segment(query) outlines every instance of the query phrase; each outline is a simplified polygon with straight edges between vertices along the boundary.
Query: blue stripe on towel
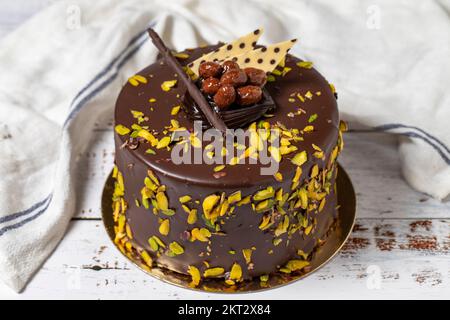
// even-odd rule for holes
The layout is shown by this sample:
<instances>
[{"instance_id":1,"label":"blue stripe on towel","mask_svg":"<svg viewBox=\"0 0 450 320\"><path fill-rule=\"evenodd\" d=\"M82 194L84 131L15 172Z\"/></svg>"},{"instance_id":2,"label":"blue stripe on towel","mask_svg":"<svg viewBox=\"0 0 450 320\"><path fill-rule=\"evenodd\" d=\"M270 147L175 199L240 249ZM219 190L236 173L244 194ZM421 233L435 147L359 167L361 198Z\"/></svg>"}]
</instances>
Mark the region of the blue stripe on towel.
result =
<instances>
[{"instance_id":1,"label":"blue stripe on towel","mask_svg":"<svg viewBox=\"0 0 450 320\"><path fill-rule=\"evenodd\" d=\"M422 129L414 126L405 125L401 124L384 124L386 125L381 125L374 128L378 130L386 131L394 129L403 128L415 130L423 134L430 139L434 141L450 155L450 148L449 148L441 141L435 137L428 133Z\"/></svg>"},{"instance_id":2,"label":"blue stripe on towel","mask_svg":"<svg viewBox=\"0 0 450 320\"><path fill-rule=\"evenodd\" d=\"M145 38L138 43L135 48L129 52L124 56L127 50L135 44L137 40L141 38L145 34L147 29L145 29L131 39L126 48L123 50L99 73L77 94L73 101L73 102L85 92L100 79L107 74L115 63L118 62L115 72L98 86L88 95L79 102L70 112L64 124L64 128L69 122L88 101L101 91L116 78L120 70L134 55L142 46L146 42L147 38ZM33 205L28 209L0 218L0 223L11 221L20 217L27 216L33 213L36 213L15 224L7 226L1 229L0 230L0 237L5 233L11 230L19 228L29 222L34 220L44 213L50 205L52 198L52 193L43 200ZM156 23L153 23L149 26L152 26Z\"/></svg>"},{"instance_id":3,"label":"blue stripe on towel","mask_svg":"<svg viewBox=\"0 0 450 320\"><path fill-rule=\"evenodd\" d=\"M116 79L122 66L138 51L147 40L146 38L139 42L137 46L124 57L122 61L120 61L116 68L116 71L109 77L104 81L94 90L80 101L70 112L63 125L65 128L70 121L81 109L88 102L112 82Z\"/></svg>"},{"instance_id":4,"label":"blue stripe on towel","mask_svg":"<svg viewBox=\"0 0 450 320\"><path fill-rule=\"evenodd\" d=\"M384 125L378 126L373 129L376 131L389 131L395 129L407 129L407 131L394 132L397 134L413 138L419 139L430 145L441 157L447 165L450 165L450 149L441 141L435 137L423 130L417 127L407 125L397 124L386 124Z\"/></svg>"},{"instance_id":5,"label":"blue stripe on towel","mask_svg":"<svg viewBox=\"0 0 450 320\"><path fill-rule=\"evenodd\" d=\"M0 237L7 232L11 230L16 229L22 226L35 219L41 215L46 211L50 204L52 199L52 195L50 195L50 196L45 203L45 206L33 215L15 224L10 225L2 228L1 230L0 228Z\"/></svg>"},{"instance_id":6,"label":"blue stripe on towel","mask_svg":"<svg viewBox=\"0 0 450 320\"><path fill-rule=\"evenodd\" d=\"M50 198L51 198L51 194L50 194L43 200L35 204L28 209L11 214L4 217L0 217L0 224L6 222L10 221L15 219L26 215L33 212L34 211L44 205L46 201Z\"/></svg>"},{"instance_id":7,"label":"blue stripe on towel","mask_svg":"<svg viewBox=\"0 0 450 320\"><path fill-rule=\"evenodd\" d=\"M108 73L113 66L126 52L137 40L145 34L146 34L146 30L144 30L132 38L124 49L100 72L84 87L82 89L75 97L72 101L71 106L73 106L78 98L85 92L97 81Z\"/></svg>"}]
</instances>

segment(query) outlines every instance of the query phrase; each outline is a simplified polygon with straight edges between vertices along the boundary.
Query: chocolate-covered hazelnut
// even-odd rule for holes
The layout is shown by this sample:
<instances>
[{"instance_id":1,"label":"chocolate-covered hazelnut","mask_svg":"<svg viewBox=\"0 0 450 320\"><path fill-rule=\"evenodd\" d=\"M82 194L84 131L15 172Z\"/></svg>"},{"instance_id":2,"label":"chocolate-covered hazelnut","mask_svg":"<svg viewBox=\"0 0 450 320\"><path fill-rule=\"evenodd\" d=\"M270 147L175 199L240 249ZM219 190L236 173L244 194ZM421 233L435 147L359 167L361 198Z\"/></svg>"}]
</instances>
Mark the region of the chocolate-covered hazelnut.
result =
<instances>
[{"instance_id":1,"label":"chocolate-covered hazelnut","mask_svg":"<svg viewBox=\"0 0 450 320\"><path fill-rule=\"evenodd\" d=\"M259 86L247 85L248 86L241 87L237 89L237 103L242 106L248 106L256 103L260 101L262 97L262 90Z\"/></svg>"},{"instance_id":2,"label":"chocolate-covered hazelnut","mask_svg":"<svg viewBox=\"0 0 450 320\"><path fill-rule=\"evenodd\" d=\"M222 67L218 63L214 62L204 62L200 64L199 69L199 75L203 78L215 77L219 77L222 71Z\"/></svg>"},{"instance_id":3,"label":"chocolate-covered hazelnut","mask_svg":"<svg viewBox=\"0 0 450 320\"><path fill-rule=\"evenodd\" d=\"M223 70L224 73L231 70L238 70L240 69L239 65L235 62L230 60L226 60L228 61L223 62L222 66Z\"/></svg>"},{"instance_id":4,"label":"chocolate-covered hazelnut","mask_svg":"<svg viewBox=\"0 0 450 320\"><path fill-rule=\"evenodd\" d=\"M221 85L232 85L233 87L237 87L245 85L247 81L247 77L246 73L242 70L239 70L235 69L226 72L223 74L220 80Z\"/></svg>"},{"instance_id":5,"label":"chocolate-covered hazelnut","mask_svg":"<svg viewBox=\"0 0 450 320\"><path fill-rule=\"evenodd\" d=\"M257 86L262 87L266 84L267 80L267 76L265 72L263 70L251 67L247 68L245 68L244 71L246 74L248 78L248 84Z\"/></svg>"},{"instance_id":6,"label":"chocolate-covered hazelnut","mask_svg":"<svg viewBox=\"0 0 450 320\"><path fill-rule=\"evenodd\" d=\"M214 95L219 89L221 85L219 79L212 77L210 77L202 81L202 88L201 88L203 92L210 95Z\"/></svg>"},{"instance_id":7,"label":"chocolate-covered hazelnut","mask_svg":"<svg viewBox=\"0 0 450 320\"><path fill-rule=\"evenodd\" d=\"M229 106L235 101L236 97L236 92L233 86L229 85L222 85L214 96L214 101L216 105L220 108L225 108Z\"/></svg>"}]
</instances>

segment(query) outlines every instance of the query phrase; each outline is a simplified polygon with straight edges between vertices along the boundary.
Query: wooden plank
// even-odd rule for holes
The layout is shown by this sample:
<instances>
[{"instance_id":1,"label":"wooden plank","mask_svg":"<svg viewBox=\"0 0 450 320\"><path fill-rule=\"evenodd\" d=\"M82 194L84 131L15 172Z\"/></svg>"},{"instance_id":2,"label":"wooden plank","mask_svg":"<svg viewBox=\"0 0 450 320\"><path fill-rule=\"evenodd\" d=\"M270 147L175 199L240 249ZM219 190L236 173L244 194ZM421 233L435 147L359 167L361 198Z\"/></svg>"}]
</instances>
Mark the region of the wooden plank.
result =
<instances>
[{"instance_id":1,"label":"wooden plank","mask_svg":"<svg viewBox=\"0 0 450 320\"><path fill-rule=\"evenodd\" d=\"M138 298L153 299L218 299L222 298L245 299L284 299L333 298L349 299L354 298L441 298L450 296L450 219L407 220L395 219L358 219L353 235L340 254L330 263L310 277L290 285L277 289L249 295L225 295L195 292L175 287L157 280L145 274L125 259L110 242L100 221L73 221L66 236L55 252L19 298L69 298L108 299ZM0 284L0 298L14 298L19 296Z\"/></svg>"}]
</instances>

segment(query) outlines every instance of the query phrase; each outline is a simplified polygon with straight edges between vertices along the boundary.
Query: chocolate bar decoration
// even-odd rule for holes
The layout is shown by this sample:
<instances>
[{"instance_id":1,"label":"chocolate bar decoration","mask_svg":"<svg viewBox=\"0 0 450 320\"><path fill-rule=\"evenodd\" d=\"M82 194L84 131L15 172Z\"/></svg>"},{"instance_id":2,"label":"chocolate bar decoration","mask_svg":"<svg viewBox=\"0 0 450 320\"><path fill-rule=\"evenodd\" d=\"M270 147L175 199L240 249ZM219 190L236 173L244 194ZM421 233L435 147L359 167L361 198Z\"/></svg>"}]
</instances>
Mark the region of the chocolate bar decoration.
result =
<instances>
[{"instance_id":1,"label":"chocolate bar decoration","mask_svg":"<svg viewBox=\"0 0 450 320\"><path fill-rule=\"evenodd\" d=\"M227 127L223 120L220 117L211 107L199 89L186 73L184 71L182 67L177 60L172 54L170 50L166 46L162 40L156 32L152 28L148 28L148 32L151 39L156 48L160 51L165 60L174 70L179 76L181 81L185 84L189 93L191 97L196 103L210 124L215 128L222 132L226 131Z\"/></svg>"}]
</instances>

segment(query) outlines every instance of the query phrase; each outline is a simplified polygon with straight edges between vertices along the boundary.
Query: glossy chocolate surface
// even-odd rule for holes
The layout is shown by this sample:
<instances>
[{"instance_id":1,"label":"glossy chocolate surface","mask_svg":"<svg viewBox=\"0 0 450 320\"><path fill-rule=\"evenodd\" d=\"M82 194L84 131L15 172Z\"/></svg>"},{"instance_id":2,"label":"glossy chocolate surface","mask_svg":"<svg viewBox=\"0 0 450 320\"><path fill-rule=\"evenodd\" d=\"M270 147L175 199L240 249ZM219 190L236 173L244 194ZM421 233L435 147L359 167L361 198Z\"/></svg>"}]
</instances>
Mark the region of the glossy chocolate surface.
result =
<instances>
[{"instance_id":1,"label":"glossy chocolate surface","mask_svg":"<svg viewBox=\"0 0 450 320\"><path fill-rule=\"evenodd\" d=\"M124 178L125 188L125 199L128 204L127 219L133 234L133 241L150 252L148 240L153 234L159 237L167 244L176 240L185 249L183 254L172 257L163 254L158 257L152 256L157 264L185 274L191 264L203 271L206 267L205 261L212 267L220 266L229 271L234 262L242 266L244 279L271 273L296 256L298 249L309 254L326 234L336 217L336 195L333 188L326 197L327 201L322 211L307 218L316 222L313 231L309 235L299 232L289 236L285 233L278 237L282 239L280 244L274 245L273 228L262 231L258 228L262 215L254 212L249 204L236 208L232 215L221 218L221 232L212 234L210 243L196 241L192 242L186 239L186 232L195 228L207 227L202 217L201 201L209 194L224 192L228 194L240 190L243 198L269 186L289 191L296 166L289 161L295 153L283 156L279 171L284 177L282 182L276 181L273 176L260 175L260 164L227 165L223 171L225 175L215 178L213 168L217 165L175 165L171 160L170 151L163 149L157 150L155 155L146 154L147 143L140 143L134 150L123 146L128 137L116 134L116 163ZM301 181L307 181L313 166L317 164L320 169L325 169L331 154L337 143L339 131L338 127L339 119L336 101L327 81L314 69L297 67L298 59L288 54L285 66L292 69L283 76L276 76L275 81L267 83L265 87L277 105L274 117L264 119L272 124L281 123L286 127L302 129L311 124L315 130L303 133L304 141L293 143L300 151L304 150L311 156L314 152L313 143L325 152L325 160L309 156L308 161L303 165ZM116 104L115 123L128 127L137 122L129 110L142 111L149 120L141 123L162 134L172 118L178 120L181 126L192 129L193 123L182 110L175 116L171 116L171 108L181 104L186 89L180 82L169 91L162 91L161 82L177 79L176 75L161 59L138 73L148 79L147 83L134 86L127 83L120 94ZM171 207L176 213L169 217L161 213L157 216L150 210L135 204L135 199L140 199L140 193L148 169L152 170L166 188L166 193ZM186 223L187 216L177 198L188 194L195 200L199 200L199 204L191 203L190 208L198 208L198 221L191 226ZM181 61L185 64L216 48L212 47L188 50L189 58ZM170 233L163 237L158 231L160 219L170 219ZM241 251L253 247L252 263L248 266ZM308 91L314 96L301 102L295 95L299 92L303 98ZM299 107L307 113L291 116ZM317 119L309 123L312 114L317 114ZM335 172L331 181L334 185ZM151 103L150 99L157 100Z\"/></svg>"}]
</instances>

